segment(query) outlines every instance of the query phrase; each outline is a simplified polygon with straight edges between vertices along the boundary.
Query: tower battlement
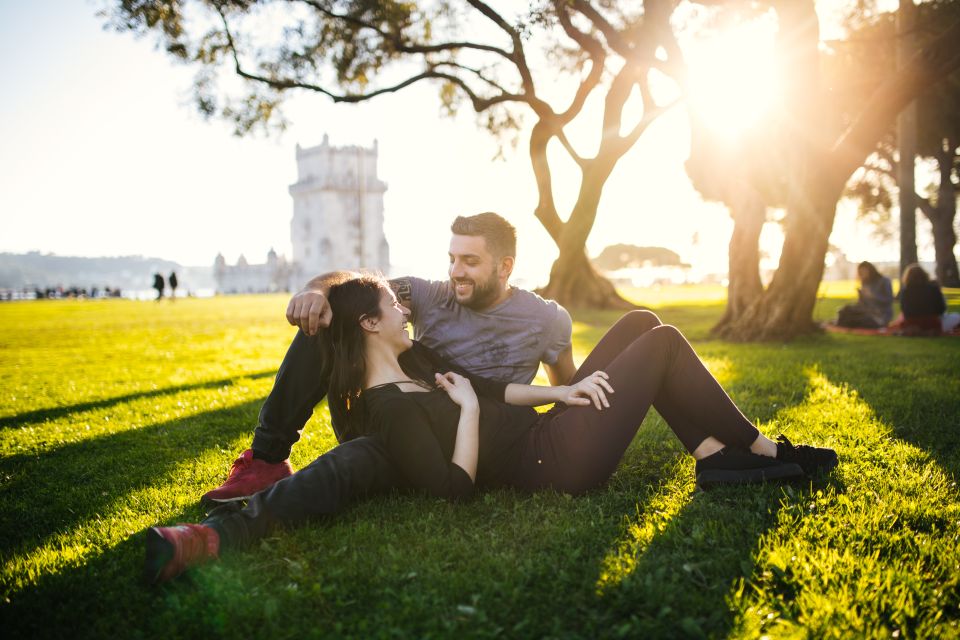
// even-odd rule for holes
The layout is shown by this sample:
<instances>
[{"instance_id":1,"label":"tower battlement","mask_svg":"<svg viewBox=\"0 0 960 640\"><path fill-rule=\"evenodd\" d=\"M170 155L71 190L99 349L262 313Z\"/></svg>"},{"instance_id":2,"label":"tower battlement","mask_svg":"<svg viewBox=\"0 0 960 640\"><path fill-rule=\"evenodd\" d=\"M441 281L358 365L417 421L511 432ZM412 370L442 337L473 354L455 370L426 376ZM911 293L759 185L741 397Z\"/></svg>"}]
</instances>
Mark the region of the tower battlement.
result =
<instances>
[{"instance_id":1,"label":"tower battlement","mask_svg":"<svg viewBox=\"0 0 960 640\"><path fill-rule=\"evenodd\" d=\"M388 186L377 175L378 144L375 140L371 148L353 145L338 147L330 145L328 136L324 135L321 144L313 147L296 146L297 181L288 188L294 202L294 213L291 222L291 235L295 273L294 288L298 288L311 277L335 269L367 269L387 272L389 268L389 248L383 229L383 195Z\"/></svg>"}]
</instances>

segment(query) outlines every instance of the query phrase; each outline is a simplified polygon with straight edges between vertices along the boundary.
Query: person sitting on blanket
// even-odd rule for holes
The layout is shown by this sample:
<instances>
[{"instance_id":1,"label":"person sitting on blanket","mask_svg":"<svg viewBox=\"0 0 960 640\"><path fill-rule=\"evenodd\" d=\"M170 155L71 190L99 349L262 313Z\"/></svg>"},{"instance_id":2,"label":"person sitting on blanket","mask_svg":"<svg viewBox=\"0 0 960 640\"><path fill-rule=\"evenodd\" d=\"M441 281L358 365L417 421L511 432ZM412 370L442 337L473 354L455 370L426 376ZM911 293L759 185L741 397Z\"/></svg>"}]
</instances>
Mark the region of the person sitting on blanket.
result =
<instances>
[{"instance_id":1,"label":"person sitting on blanket","mask_svg":"<svg viewBox=\"0 0 960 640\"><path fill-rule=\"evenodd\" d=\"M890 279L881 275L872 263L865 261L858 265L858 277L862 286L858 289L858 303L846 305L839 310L836 322L837 326L852 328L864 328L873 329L886 327L893 320L893 298L892 285Z\"/></svg>"},{"instance_id":2,"label":"person sitting on blanket","mask_svg":"<svg viewBox=\"0 0 960 640\"><path fill-rule=\"evenodd\" d=\"M903 318L899 323L898 330L905 335L939 335L943 329L942 317L946 310L946 303L938 282L931 280L923 268L915 263L907 267L902 278L902 286L899 295Z\"/></svg>"}]
</instances>

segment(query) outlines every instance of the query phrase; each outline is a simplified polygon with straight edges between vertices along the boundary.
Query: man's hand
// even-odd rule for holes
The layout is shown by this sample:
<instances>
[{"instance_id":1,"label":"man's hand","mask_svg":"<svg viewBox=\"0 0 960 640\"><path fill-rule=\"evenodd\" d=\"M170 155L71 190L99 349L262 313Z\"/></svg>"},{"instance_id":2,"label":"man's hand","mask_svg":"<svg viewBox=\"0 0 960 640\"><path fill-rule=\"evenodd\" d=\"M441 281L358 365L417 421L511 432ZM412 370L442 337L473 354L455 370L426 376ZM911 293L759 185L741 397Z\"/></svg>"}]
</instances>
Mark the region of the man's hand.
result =
<instances>
[{"instance_id":1,"label":"man's hand","mask_svg":"<svg viewBox=\"0 0 960 640\"><path fill-rule=\"evenodd\" d=\"M291 325L299 327L306 335L312 336L316 334L319 329L329 327L332 317L332 312L325 291L318 289L305 289L292 296L286 311L286 319Z\"/></svg>"}]
</instances>

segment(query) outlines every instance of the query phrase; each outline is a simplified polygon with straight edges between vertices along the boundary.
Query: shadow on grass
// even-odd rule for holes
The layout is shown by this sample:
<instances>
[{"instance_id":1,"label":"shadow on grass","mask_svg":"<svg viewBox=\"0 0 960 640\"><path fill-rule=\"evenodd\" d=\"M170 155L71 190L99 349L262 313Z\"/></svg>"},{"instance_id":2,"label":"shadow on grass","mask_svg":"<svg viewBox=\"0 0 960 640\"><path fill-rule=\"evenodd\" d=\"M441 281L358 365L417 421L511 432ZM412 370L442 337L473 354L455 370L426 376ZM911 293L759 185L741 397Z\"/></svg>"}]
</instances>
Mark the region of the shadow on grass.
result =
<instances>
[{"instance_id":1,"label":"shadow on grass","mask_svg":"<svg viewBox=\"0 0 960 640\"><path fill-rule=\"evenodd\" d=\"M276 369L247 374L238 374L234 376L217 380L187 384L133 393L116 397L64 406L36 410L0 418L0 429L5 429L11 427L21 427L31 424L59 418L75 413L110 407L136 400L174 394L186 391L208 389L231 385L241 378L258 379L276 375Z\"/></svg>"},{"instance_id":2,"label":"shadow on grass","mask_svg":"<svg viewBox=\"0 0 960 640\"><path fill-rule=\"evenodd\" d=\"M643 549L635 567L618 581L603 590L603 599L609 616L619 625L618 634L631 637L723 637L732 629L735 615L727 604L728 593L739 578L748 579L754 570L756 548L761 536L776 523L778 512L787 496L781 486L772 485L717 489L709 494L696 492L690 500Z\"/></svg>"},{"instance_id":3,"label":"shadow on grass","mask_svg":"<svg viewBox=\"0 0 960 640\"><path fill-rule=\"evenodd\" d=\"M61 532L68 532L80 524L103 515L109 507L136 490L150 487L170 475L181 463L198 458L203 451L216 447L227 447L239 434L251 433L262 398L231 407L73 443L39 455L16 455L0 460L0 477L4 491L0 495L0 547L5 555L26 551Z\"/></svg>"},{"instance_id":4,"label":"shadow on grass","mask_svg":"<svg viewBox=\"0 0 960 640\"><path fill-rule=\"evenodd\" d=\"M0 621L6 637L40 639L46 638L171 637L165 635L182 625L175 619L192 620L189 612L171 609L164 602L168 593L162 588L147 587L141 581L144 552L144 532L140 531L119 543L83 560L83 565L69 567L57 572L42 575L36 584L10 596L6 603L0 604ZM191 508L170 517L170 522L195 521L199 515ZM198 635L182 634L178 637L202 637Z\"/></svg>"}]
</instances>

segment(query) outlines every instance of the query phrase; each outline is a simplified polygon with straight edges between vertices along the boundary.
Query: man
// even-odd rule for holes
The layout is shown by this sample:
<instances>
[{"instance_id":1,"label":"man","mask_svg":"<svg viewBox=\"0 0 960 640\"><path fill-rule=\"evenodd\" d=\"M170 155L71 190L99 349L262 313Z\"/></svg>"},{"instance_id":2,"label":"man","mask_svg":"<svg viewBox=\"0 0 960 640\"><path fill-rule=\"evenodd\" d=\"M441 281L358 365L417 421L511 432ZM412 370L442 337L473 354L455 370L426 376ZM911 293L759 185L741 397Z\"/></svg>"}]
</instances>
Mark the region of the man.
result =
<instances>
[{"instance_id":1,"label":"man","mask_svg":"<svg viewBox=\"0 0 960 640\"><path fill-rule=\"evenodd\" d=\"M560 305L507 284L515 263L516 231L511 224L493 212L457 218L451 228L449 281L434 282L413 278L399 278L390 282L400 302L411 310L414 338L437 350L452 362L476 374L504 381L530 383L542 362L552 384L564 384L576 373L572 357L570 316ZM356 274L336 271L313 279L289 302L287 320L300 328L282 363L273 388L261 410L252 445L236 461L225 484L203 495L203 501L221 503L243 500L294 473L287 457L313 410L326 394L327 380L318 350L318 331L330 324L331 312L326 298L331 286ZM332 482L320 508L323 513L333 513L358 495L397 486L398 480L378 441L343 431L343 422L334 415L331 422L341 444L301 471L322 469ZM317 495L310 499L301 495L289 498L316 515Z\"/></svg>"}]
</instances>

